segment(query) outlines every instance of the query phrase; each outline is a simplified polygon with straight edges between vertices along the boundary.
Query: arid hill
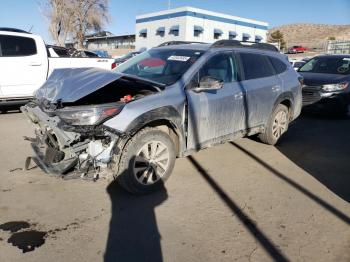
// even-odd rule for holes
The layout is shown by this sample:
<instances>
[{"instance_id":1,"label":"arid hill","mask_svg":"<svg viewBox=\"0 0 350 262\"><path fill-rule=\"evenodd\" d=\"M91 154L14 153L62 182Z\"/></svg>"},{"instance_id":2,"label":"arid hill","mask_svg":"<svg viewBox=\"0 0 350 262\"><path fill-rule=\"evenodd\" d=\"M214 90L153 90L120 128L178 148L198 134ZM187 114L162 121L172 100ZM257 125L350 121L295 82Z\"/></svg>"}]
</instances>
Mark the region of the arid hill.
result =
<instances>
[{"instance_id":1,"label":"arid hill","mask_svg":"<svg viewBox=\"0 0 350 262\"><path fill-rule=\"evenodd\" d=\"M305 24L301 23L299 24L291 24L273 28L269 30L269 34L279 29L284 35L284 38L288 46L299 44L304 45L308 47L322 47L325 41L334 36L336 40L350 40L350 25L339 25L317 24Z\"/></svg>"}]
</instances>

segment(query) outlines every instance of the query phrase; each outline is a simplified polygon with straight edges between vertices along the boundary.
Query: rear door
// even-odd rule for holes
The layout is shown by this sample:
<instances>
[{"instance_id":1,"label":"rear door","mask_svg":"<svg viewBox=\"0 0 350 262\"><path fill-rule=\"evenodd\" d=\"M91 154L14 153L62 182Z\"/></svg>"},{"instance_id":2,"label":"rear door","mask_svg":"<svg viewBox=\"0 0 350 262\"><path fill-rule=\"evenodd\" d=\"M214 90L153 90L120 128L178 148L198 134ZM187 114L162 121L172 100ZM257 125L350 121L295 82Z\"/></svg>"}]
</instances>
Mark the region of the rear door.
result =
<instances>
[{"instance_id":1,"label":"rear door","mask_svg":"<svg viewBox=\"0 0 350 262\"><path fill-rule=\"evenodd\" d=\"M240 84L237 80L238 73L236 59L231 52L214 54L200 69L195 75L190 84L186 89L188 104L188 142L187 146L189 150L207 146L213 143L223 140L226 135L228 137L235 132L244 128L244 121L245 113L243 101L244 93ZM198 86L199 80L206 76L210 76L223 81L224 83L222 88L218 90L213 90L197 93L191 90L194 87Z\"/></svg>"},{"instance_id":2,"label":"rear door","mask_svg":"<svg viewBox=\"0 0 350 262\"><path fill-rule=\"evenodd\" d=\"M46 79L48 66L46 50L44 43L41 38L27 34L0 34L0 86L2 97L7 98L19 98L32 96L34 91L42 85Z\"/></svg>"},{"instance_id":3,"label":"rear door","mask_svg":"<svg viewBox=\"0 0 350 262\"><path fill-rule=\"evenodd\" d=\"M272 65L267 56L259 53L240 52L239 55L241 65L243 69L243 80L241 83L246 91L247 109L247 124L249 128L251 128L266 124L272 112L276 100L282 91L282 84L280 79L276 74Z\"/></svg>"}]
</instances>

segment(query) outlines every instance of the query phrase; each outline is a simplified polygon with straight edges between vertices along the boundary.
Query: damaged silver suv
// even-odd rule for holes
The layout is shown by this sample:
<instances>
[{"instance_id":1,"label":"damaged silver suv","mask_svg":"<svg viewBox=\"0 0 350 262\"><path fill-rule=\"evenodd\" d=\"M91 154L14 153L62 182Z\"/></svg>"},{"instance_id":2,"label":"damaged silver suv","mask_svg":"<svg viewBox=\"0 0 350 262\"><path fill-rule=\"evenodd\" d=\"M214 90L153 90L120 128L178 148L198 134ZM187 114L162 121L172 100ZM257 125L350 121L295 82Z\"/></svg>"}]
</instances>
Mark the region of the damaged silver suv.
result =
<instances>
[{"instance_id":1,"label":"damaged silver suv","mask_svg":"<svg viewBox=\"0 0 350 262\"><path fill-rule=\"evenodd\" d=\"M279 53L275 47L268 44L246 43L230 40L222 40L212 44L181 44L171 43L147 51L122 64L113 71L89 68L79 69L63 69L54 71L46 83L36 92L34 100L21 108L35 126L36 137L29 139L35 154L26 161L28 166L31 159L46 172L68 178L80 177L87 179L96 179L103 176L117 179L121 186L130 192L140 194L158 189L172 172L176 158L187 156L199 150L240 137L258 134L262 142L274 145L288 128L289 123L299 115L302 103L300 77L291 66L285 57Z\"/></svg>"}]
</instances>

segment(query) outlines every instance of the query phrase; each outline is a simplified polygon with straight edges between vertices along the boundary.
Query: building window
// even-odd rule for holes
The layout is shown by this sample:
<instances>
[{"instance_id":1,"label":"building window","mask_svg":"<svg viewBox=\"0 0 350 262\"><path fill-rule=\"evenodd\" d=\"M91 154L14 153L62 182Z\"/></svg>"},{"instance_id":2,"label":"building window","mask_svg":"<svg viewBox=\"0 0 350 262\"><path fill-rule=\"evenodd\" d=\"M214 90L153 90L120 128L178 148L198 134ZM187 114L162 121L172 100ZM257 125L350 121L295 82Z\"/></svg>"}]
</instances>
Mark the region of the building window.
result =
<instances>
[{"instance_id":1,"label":"building window","mask_svg":"<svg viewBox=\"0 0 350 262\"><path fill-rule=\"evenodd\" d=\"M234 31L229 31L229 40L235 40L237 36L237 33Z\"/></svg>"},{"instance_id":2,"label":"building window","mask_svg":"<svg viewBox=\"0 0 350 262\"><path fill-rule=\"evenodd\" d=\"M242 41L249 41L250 37L251 38L250 34L246 33L243 33L242 37Z\"/></svg>"},{"instance_id":3,"label":"building window","mask_svg":"<svg viewBox=\"0 0 350 262\"><path fill-rule=\"evenodd\" d=\"M260 42L261 42L263 38L261 37L263 36L257 35L255 37L255 42L259 43Z\"/></svg>"},{"instance_id":4,"label":"building window","mask_svg":"<svg viewBox=\"0 0 350 262\"><path fill-rule=\"evenodd\" d=\"M201 34L202 34L204 30L203 27L199 26L196 26L195 24L194 29L194 35L195 37L199 37L200 35Z\"/></svg>"},{"instance_id":5,"label":"building window","mask_svg":"<svg viewBox=\"0 0 350 262\"><path fill-rule=\"evenodd\" d=\"M171 34L175 36L178 36L179 34L179 25L175 25L171 27L169 31L169 34Z\"/></svg>"},{"instance_id":6,"label":"building window","mask_svg":"<svg viewBox=\"0 0 350 262\"><path fill-rule=\"evenodd\" d=\"M139 35L140 37L147 38L147 29L142 29L141 31L140 29Z\"/></svg>"},{"instance_id":7,"label":"building window","mask_svg":"<svg viewBox=\"0 0 350 262\"><path fill-rule=\"evenodd\" d=\"M221 29L214 29L214 39L220 39L220 37L221 37L223 33Z\"/></svg>"},{"instance_id":8,"label":"building window","mask_svg":"<svg viewBox=\"0 0 350 262\"><path fill-rule=\"evenodd\" d=\"M156 35L158 35L162 37L164 37L165 33L165 27L159 27L156 32Z\"/></svg>"}]
</instances>

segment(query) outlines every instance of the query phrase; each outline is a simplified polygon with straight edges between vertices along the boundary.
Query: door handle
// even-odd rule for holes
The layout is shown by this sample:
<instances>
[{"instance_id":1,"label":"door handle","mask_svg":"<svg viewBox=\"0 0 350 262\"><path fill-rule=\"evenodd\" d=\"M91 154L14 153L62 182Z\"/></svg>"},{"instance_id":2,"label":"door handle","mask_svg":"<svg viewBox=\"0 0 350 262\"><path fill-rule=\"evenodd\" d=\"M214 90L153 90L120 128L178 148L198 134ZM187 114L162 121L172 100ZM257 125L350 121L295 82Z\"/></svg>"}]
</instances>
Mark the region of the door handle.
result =
<instances>
[{"instance_id":1,"label":"door handle","mask_svg":"<svg viewBox=\"0 0 350 262\"><path fill-rule=\"evenodd\" d=\"M276 85L272 87L272 91L275 92L277 92L281 90L281 87L278 85Z\"/></svg>"},{"instance_id":2,"label":"door handle","mask_svg":"<svg viewBox=\"0 0 350 262\"><path fill-rule=\"evenodd\" d=\"M40 66L43 64L41 62L37 62L33 61L29 63L29 66Z\"/></svg>"},{"instance_id":3,"label":"door handle","mask_svg":"<svg viewBox=\"0 0 350 262\"><path fill-rule=\"evenodd\" d=\"M241 92L237 93L234 95L234 97L237 101L238 100L242 99L243 97L243 93Z\"/></svg>"}]
</instances>

